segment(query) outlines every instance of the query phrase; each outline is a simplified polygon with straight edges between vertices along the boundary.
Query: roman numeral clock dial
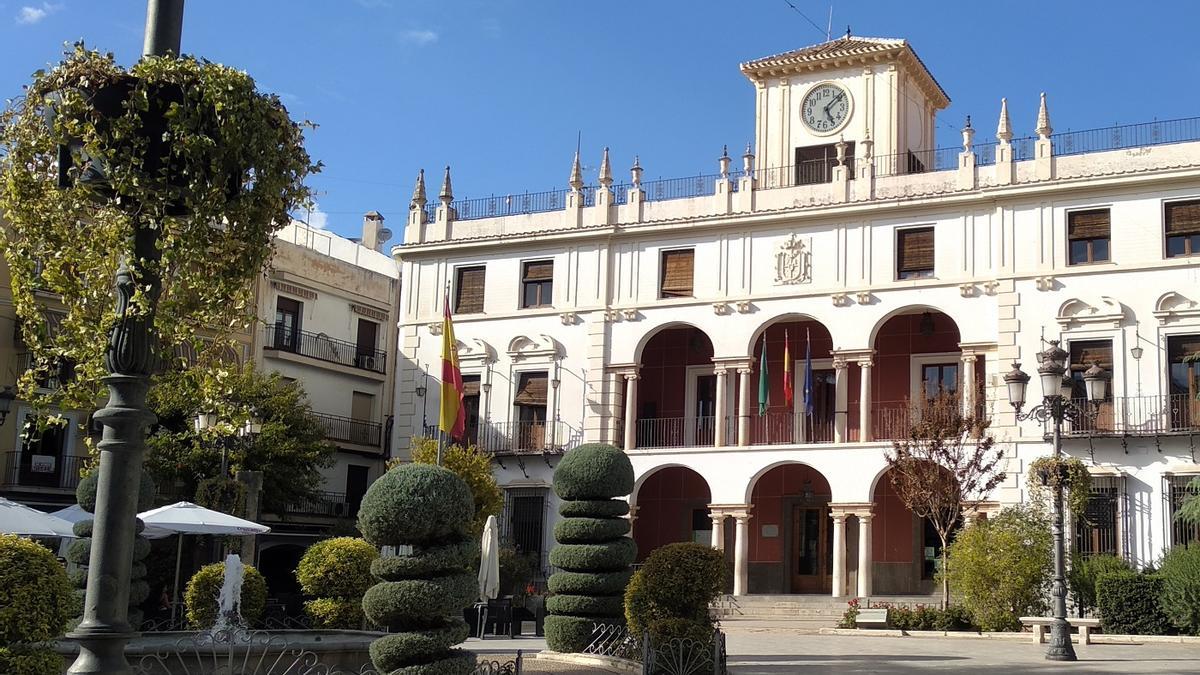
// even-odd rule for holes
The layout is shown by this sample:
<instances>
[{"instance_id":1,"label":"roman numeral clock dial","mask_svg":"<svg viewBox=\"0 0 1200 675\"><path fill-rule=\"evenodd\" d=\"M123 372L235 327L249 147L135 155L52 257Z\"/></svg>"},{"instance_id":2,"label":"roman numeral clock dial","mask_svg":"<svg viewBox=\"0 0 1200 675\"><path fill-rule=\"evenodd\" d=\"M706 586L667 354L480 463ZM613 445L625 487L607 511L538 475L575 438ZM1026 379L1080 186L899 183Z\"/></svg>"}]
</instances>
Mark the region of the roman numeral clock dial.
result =
<instances>
[{"instance_id":1,"label":"roman numeral clock dial","mask_svg":"<svg viewBox=\"0 0 1200 675\"><path fill-rule=\"evenodd\" d=\"M851 102L848 92L838 85L827 83L815 86L806 94L802 102L801 115L802 120L809 129L820 134L828 134L840 129L849 116Z\"/></svg>"}]
</instances>

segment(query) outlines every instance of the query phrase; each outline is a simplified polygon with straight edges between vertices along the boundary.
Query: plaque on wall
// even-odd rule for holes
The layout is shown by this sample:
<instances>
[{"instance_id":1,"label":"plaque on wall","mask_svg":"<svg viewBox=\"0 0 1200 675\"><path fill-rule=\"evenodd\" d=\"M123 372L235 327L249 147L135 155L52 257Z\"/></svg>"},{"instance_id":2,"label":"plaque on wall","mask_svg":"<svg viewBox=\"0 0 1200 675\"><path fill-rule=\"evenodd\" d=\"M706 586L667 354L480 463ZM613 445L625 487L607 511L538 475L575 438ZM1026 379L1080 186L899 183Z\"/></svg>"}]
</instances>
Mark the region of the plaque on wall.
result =
<instances>
[{"instance_id":1,"label":"plaque on wall","mask_svg":"<svg viewBox=\"0 0 1200 675\"><path fill-rule=\"evenodd\" d=\"M761 536L764 538L774 538L779 536L779 526L774 524L770 524L768 525L763 525L761 529Z\"/></svg>"}]
</instances>

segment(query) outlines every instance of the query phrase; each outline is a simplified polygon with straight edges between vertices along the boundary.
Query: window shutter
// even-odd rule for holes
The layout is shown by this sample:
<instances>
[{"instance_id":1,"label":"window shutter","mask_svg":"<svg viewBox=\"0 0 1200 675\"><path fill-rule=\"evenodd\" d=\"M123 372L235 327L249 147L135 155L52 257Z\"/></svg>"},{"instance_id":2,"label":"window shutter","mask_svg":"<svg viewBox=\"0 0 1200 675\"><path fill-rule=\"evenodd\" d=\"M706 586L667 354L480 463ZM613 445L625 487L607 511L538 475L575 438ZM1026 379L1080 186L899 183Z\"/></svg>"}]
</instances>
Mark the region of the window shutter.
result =
<instances>
[{"instance_id":1,"label":"window shutter","mask_svg":"<svg viewBox=\"0 0 1200 675\"><path fill-rule=\"evenodd\" d=\"M1183 235L1200 234L1200 200L1185 201L1168 203L1165 206L1165 227L1167 235Z\"/></svg>"},{"instance_id":2,"label":"window shutter","mask_svg":"<svg viewBox=\"0 0 1200 675\"><path fill-rule=\"evenodd\" d=\"M478 396L480 393L480 376L463 376L463 397Z\"/></svg>"},{"instance_id":3,"label":"window shutter","mask_svg":"<svg viewBox=\"0 0 1200 675\"><path fill-rule=\"evenodd\" d=\"M1068 212L1068 238L1072 240L1079 239L1108 238L1110 234L1110 214L1109 209L1092 209L1094 210Z\"/></svg>"},{"instance_id":4,"label":"window shutter","mask_svg":"<svg viewBox=\"0 0 1200 675\"><path fill-rule=\"evenodd\" d=\"M524 263L524 274L523 281L530 282L552 280L553 274L553 261L536 261Z\"/></svg>"},{"instance_id":5,"label":"window shutter","mask_svg":"<svg viewBox=\"0 0 1200 675\"><path fill-rule=\"evenodd\" d=\"M661 296L665 298L676 297L689 297L693 295L694 263L694 253L693 249L664 251L662 255L661 286Z\"/></svg>"},{"instance_id":6,"label":"window shutter","mask_svg":"<svg viewBox=\"0 0 1200 675\"><path fill-rule=\"evenodd\" d=\"M526 373L521 375L519 389L514 400L514 405L531 406L545 406L547 403L548 377L546 373Z\"/></svg>"},{"instance_id":7,"label":"window shutter","mask_svg":"<svg viewBox=\"0 0 1200 675\"><path fill-rule=\"evenodd\" d=\"M934 232L933 228L898 230L898 249L897 258L898 272L913 272L934 269Z\"/></svg>"},{"instance_id":8,"label":"window shutter","mask_svg":"<svg viewBox=\"0 0 1200 675\"><path fill-rule=\"evenodd\" d=\"M485 267L460 268L457 272L458 280L456 291L455 313L479 313L483 311L485 286Z\"/></svg>"}]
</instances>

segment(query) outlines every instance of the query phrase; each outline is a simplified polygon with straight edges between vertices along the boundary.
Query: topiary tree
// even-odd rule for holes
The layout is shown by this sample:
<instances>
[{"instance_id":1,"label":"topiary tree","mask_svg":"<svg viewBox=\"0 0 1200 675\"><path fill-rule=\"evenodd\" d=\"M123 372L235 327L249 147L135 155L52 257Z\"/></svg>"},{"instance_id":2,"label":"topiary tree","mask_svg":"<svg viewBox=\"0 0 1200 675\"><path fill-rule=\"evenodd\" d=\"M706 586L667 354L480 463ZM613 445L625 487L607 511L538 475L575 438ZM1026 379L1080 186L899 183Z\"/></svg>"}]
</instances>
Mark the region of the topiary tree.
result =
<instances>
[{"instance_id":1,"label":"topiary tree","mask_svg":"<svg viewBox=\"0 0 1200 675\"><path fill-rule=\"evenodd\" d=\"M1096 607L1096 581L1102 574L1119 573L1133 573L1133 569L1127 561L1122 558L1109 554L1100 554L1072 561L1072 566L1068 573L1067 579L1071 594L1078 608L1083 612L1092 612Z\"/></svg>"},{"instance_id":2,"label":"topiary tree","mask_svg":"<svg viewBox=\"0 0 1200 675\"><path fill-rule=\"evenodd\" d=\"M675 543L655 549L646 559L641 569L635 573L625 592L625 616L631 633L638 636L649 633L652 639L669 639L679 637L699 638L706 642L711 640L714 625L709 613L709 606L721 593L724 584L725 566L723 554L709 547L693 543Z\"/></svg>"},{"instance_id":3,"label":"topiary tree","mask_svg":"<svg viewBox=\"0 0 1200 675\"><path fill-rule=\"evenodd\" d=\"M187 608L186 617L191 628L201 630L213 627L218 619L219 605L219 594L224 581L225 565L222 561L202 567L188 582L185 593L185 600ZM257 569L250 565L245 565L242 586L240 613L246 624L252 626L260 623L264 615L267 595L267 587L265 579Z\"/></svg>"},{"instance_id":4,"label":"topiary tree","mask_svg":"<svg viewBox=\"0 0 1200 675\"><path fill-rule=\"evenodd\" d=\"M455 443L448 446L443 453L441 465L452 471L466 482L471 491L475 507L475 514L471 531L476 538L481 536L489 515L500 515L504 502L503 493L493 476L490 456L474 445L463 446ZM436 464L438 455L438 440L426 437L412 438L411 459L412 463ZM402 460L395 458L388 461L388 469L398 465Z\"/></svg>"},{"instance_id":5,"label":"topiary tree","mask_svg":"<svg viewBox=\"0 0 1200 675\"><path fill-rule=\"evenodd\" d=\"M340 537L320 541L309 547L302 558L296 571L297 578L303 591L316 599L305 602L305 610L312 619L315 628L354 629L363 627L362 597L373 582L370 571L372 562L379 556L376 548L362 539L350 537Z\"/></svg>"},{"instance_id":6,"label":"topiary tree","mask_svg":"<svg viewBox=\"0 0 1200 675\"><path fill-rule=\"evenodd\" d=\"M362 610L370 621L392 633L371 643L370 655L377 670L394 675L468 675L475 669L476 655L453 647L468 638L469 629L461 614L478 596L477 576L471 567L479 554L479 544L470 534L475 510L469 486L450 470L431 464L406 464L392 468L370 486L361 503L357 524L366 541L376 546L413 546L412 555L376 558L371 565L371 574L382 581L368 589L362 599Z\"/></svg>"},{"instance_id":7,"label":"topiary tree","mask_svg":"<svg viewBox=\"0 0 1200 675\"><path fill-rule=\"evenodd\" d=\"M1162 635L1172 631L1171 621L1164 611L1161 602L1163 579L1158 575L1129 572L1103 573L1096 581L1097 606L1101 630L1107 634Z\"/></svg>"},{"instance_id":8,"label":"topiary tree","mask_svg":"<svg viewBox=\"0 0 1200 675\"><path fill-rule=\"evenodd\" d=\"M614 446L603 444L585 444L567 452L554 472L553 487L562 502L559 513L564 517L554 528L556 545L550 554L550 564L559 569L548 581L548 588L554 595L547 599L545 628L547 647L557 652L580 652L589 644L596 624L618 624L624 621L624 590L630 578L630 565L636 557L636 544L627 535L630 529L629 521L623 517L629 510L627 502L616 498L628 496L633 489L634 475L628 457Z\"/></svg>"},{"instance_id":9,"label":"topiary tree","mask_svg":"<svg viewBox=\"0 0 1200 675\"><path fill-rule=\"evenodd\" d=\"M1162 561L1158 573L1162 580L1162 591L1160 595L1160 605L1173 624L1184 634L1200 635L1200 546L1193 545L1188 547L1176 547L1169 551Z\"/></svg>"},{"instance_id":10,"label":"topiary tree","mask_svg":"<svg viewBox=\"0 0 1200 675\"><path fill-rule=\"evenodd\" d=\"M35 542L15 536L0 534L0 672L24 675L58 675L63 672L63 658L47 646L40 644L54 640L63 634L71 615L72 597L67 575L52 553Z\"/></svg>"}]
</instances>

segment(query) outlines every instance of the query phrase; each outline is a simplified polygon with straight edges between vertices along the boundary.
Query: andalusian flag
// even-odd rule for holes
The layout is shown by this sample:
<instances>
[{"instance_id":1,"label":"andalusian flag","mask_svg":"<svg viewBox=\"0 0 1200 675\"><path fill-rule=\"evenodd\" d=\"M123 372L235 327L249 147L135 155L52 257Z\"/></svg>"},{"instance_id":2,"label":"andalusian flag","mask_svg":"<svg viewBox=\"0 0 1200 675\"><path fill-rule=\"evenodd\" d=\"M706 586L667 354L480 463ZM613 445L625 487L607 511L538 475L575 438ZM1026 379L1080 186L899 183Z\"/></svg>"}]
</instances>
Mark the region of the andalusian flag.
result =
<instances>
[{"instance_id":1,"label":"andalusian flag","mask_svg":"<svg viewBox=\"0 0 1200 675\"><path fill-rule=\"evenodd\" d=\"M449 435L450 439L461 439L465 432L465 412L463 403L464 387L458 357L451 316L449 299L447 290L444 305L444 316L442 330L443 339L442 352L442 376L440 406L439 431Z\"/></svg>"},{"instance_id":2,"label":"andalusian flag","mask_svg":"<svg viewBox=\"0 0 1200 675\"><path fill-rule=\"evenodd\" d=\"M792 360L790 356L790 345L786 328L785 330L785 344L784 355L783 378L783 391L787 407L791 409L793 405L794 395L792 368Z\"/></svg>"},{"instance_id":3,"label":"andalusian flag","mask_svg":"<svg viewBox=\"0 0 1200 675\"><path fill-rule=\"evenodd\" d=\"M767 356L767 340L765 332L763 338L763 344L760 359L760 373L758 397L758 409L760 417L765 414L769 405L769 386Z\"/></svg>"}]
</instances>

